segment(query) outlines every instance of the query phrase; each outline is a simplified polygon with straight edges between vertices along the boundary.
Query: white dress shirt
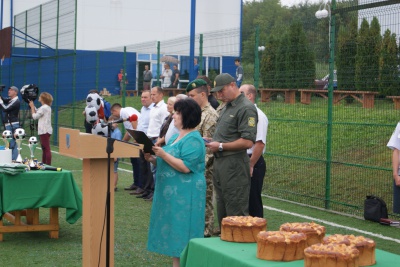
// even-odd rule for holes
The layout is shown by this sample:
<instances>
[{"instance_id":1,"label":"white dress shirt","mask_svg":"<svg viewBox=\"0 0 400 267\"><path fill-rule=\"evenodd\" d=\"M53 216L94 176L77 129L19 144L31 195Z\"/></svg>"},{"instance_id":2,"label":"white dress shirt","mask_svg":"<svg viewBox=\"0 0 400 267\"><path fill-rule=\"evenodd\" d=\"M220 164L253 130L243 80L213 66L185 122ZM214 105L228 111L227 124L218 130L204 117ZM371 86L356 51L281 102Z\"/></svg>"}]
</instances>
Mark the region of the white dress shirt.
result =
<instances>
[{"instance_id":1,"label":"white dress shirt","mask_svg":"<svg viewBox=\"0 0 400 267\"><path fill-rule=\"evenodd\" d=\"M161 100L161 101L154 105L150 112L150 119L147 134L149 138L154 138L159 136L160 129L166 117L170 115L167 109L167 105L165 104L164 100Z\"/></svg>"},{"instance_id":2,"label":"white dress shirt","mask_svg":"<svg viewBox=\"0 0 400 267\"><path fill-rule=\"evenodd\" d=\"M154 106L153 102L149 107L142 106L140 113L141 115L139 121L138 119L138 123L137 130L142 131L147 134L147 132L150 120L150 114L151 110Z\"/></svg>"},{"instance_id":3,"label":"white dress shirt","mask_svg":"<svg viewBox=\"0 0 400 267\"><path fill-rule=\"evenodd\" d=\"M266 144L266 140L268 127L268 120L265 114L258 108L256 104L255 103L256 110L257 108L258 120L257 126L256 143L257 141L261 141L265 144L264 145ZM253 153L254 146L253 144L253 147L248 149L247 150L247 154L249 154L249 155ZM266 148L266 146L264 146L263 153L264 155Z\"/></svg>"}]
</instances>

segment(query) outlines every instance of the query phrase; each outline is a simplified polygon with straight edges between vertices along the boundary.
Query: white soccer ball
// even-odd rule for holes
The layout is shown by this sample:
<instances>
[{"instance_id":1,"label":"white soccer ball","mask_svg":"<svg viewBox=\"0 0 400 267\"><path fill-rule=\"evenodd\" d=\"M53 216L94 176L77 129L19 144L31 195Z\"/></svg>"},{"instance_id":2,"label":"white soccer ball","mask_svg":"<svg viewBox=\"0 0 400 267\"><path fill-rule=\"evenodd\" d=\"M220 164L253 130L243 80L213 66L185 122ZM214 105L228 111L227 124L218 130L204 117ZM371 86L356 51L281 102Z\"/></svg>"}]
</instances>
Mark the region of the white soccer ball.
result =
<instances>
[{"instance_id":1,"label":"white soccer ball","mask_svg":"<svg viewBox=\"0 0 400 267\"><path fill-rule=\"evenodd\" d=\"M99 119L96 107L90 105L85 107L85 111L86 121L91 124L96 123Z\"/></svg>"},{"instance_id":2,"label":"white soccer ball","mask_svg":"<svg viewBox=\"0 0 400 267\"><path fill-rule=\"evenodd\" d=\"M90 105L95 107L97 111L101 106L101 97L96 93L92 93L88 94L88 95L86 99L86 103L88 107Z\"/></svg>"},{"instance_id":3,"label":"white soccer ball","mask_svg":"<svg viewBox=\"0 0 400 267\"><path fill-rule=\"evenodd\" d=\"M22 128L17 128L14 133L14 138L17 139L24 139L25 137L25 130Z\"/></svg>"},{"instance_id":4,"label":"white soccer ball","mask_svg":"<svg viewBox=\"0 0 400 267\"><path fill-rule=\"evenodd\" d=\"M37 140L36 136L31 136L29 139L29 144L37 144L38 141Z\"/></svg>"},{"instance_id":5,"label":"white soccer ball","mask_svg":"<svg viewBox=\"0 0 400 267\"><path fill-rule=\"evenodd\" d=\"M12 139L13 137L13 135L11 131L9 130L5 130L4 132L3 130L2 136L3 138L8 139Z\"/></svg>"},{"instance_id":6,"label":"white soccer ball","mask_svg":"<svg viewBox=\"0 0 400 267\"><path fill-rule=\"evenodd\" d=\"M108 135L108 127L105 123L104 125L100 123L98 123L94 125L92 129L92 134L103 136L107 137Z\"/></svg>"}]
</instances>

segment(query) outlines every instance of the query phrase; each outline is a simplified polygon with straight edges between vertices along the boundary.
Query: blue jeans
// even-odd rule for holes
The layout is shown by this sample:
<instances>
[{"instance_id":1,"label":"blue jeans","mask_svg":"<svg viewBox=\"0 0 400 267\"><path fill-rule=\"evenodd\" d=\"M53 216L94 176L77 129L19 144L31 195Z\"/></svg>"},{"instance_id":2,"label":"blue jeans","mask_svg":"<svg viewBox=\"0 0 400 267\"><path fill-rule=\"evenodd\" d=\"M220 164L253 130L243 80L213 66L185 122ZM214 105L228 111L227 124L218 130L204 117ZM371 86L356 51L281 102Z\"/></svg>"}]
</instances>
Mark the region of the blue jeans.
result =
<instances>
[{"instance_id":1,"label":"blue jeans","mask_svg":"<svg viewBox=\"0 0 400 267\"><path fill-rule=\"evenodd\" d=\"M242 81L241 79L240 81L236 81L237 87L240 88Z\"/></svg>"},{"instance_id":2,"label":"blue jeans","mask_svg":"<svg viewBox=\"0 0 400 267\"><path fill-rule=\"evenodd\" d=\"M18 156L18 150L17 145L14 138L10 141L9 148L12 149L12 160L16 160ZM20 128L20 127L19 123L15 123L15 124L5 126L5 129L8 130L10 130L14 135L14 131L18 128Z\"/></svg>"}]
</instances>

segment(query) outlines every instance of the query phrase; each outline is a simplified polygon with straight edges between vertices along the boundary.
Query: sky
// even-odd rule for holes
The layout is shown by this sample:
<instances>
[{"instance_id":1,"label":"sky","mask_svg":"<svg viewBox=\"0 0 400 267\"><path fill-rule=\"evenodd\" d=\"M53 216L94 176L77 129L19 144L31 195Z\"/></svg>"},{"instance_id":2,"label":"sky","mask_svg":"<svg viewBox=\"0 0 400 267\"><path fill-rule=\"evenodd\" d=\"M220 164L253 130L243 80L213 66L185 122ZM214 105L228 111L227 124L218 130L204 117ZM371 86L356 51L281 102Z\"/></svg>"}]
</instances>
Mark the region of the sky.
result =
<instances>
[{"instance_id":1,"label":"sky","mask_svg":"<svg viewBox=\"0 0 400 267\"><path fill-rule=\"evenodd\" d=\"M303 2L303 3L307 0L280 0L282 6L289 6L296 5ZM319 0L308 0L308 2L315 3L317 3L321 1ZM246 2L252 2L253 0L243 0ZM254 0L256 1L262 1L260 0Z\"/></svg>"}]
</instances>

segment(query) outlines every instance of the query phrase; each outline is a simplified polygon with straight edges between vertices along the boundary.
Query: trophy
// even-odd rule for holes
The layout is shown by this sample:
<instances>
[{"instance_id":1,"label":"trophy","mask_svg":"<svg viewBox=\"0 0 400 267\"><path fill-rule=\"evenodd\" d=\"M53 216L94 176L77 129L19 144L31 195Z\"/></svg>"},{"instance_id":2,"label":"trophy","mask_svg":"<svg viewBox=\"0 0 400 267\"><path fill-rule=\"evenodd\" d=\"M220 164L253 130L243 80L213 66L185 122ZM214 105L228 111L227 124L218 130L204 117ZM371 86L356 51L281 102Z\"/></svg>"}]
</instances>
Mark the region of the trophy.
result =
<instances>
[{"instance_id":1,"label":"trophy","mask_svg":"<svg viewBox=\"0 0 400 267\"><path fill-rule=\"evenodd\" d=\"M10 142L13 138L13 135L11 131L9 130L5 130L2 134L3 140L5 144L5 149L9 149Z\"/></svg>"},{"instance_id":2,"label":"trophy","mask_svg":"<svg viewBox=\"0 0 400 267\"><path fill-rule=\"evenodd\" d=\"M35 136L31 136L28 142L29 142L28 146L30 150L31 154L29 162L29 166L32 170L32 168L37 168L37 164L35 163L34 156L34 152L37 146L37 138Z\"/></svg>"},{"instance_id":3,"label":"trophy","mask_svg":"<svg viewBox=\"0 0 400 267\"><path fill-rule=\"evenodd\" d=\"M21 145L22 141L25 137L25 130L22 128L17 128L14 133L14 137L17 145L18 151L18 155L16 160L15 161L19 163L22 163L21 150Z\"/></svg>"}]
</instances>

